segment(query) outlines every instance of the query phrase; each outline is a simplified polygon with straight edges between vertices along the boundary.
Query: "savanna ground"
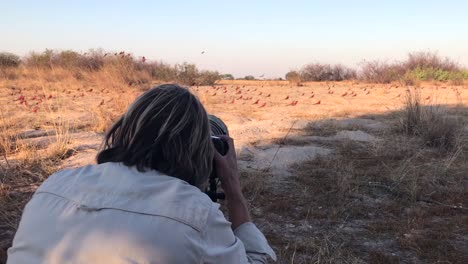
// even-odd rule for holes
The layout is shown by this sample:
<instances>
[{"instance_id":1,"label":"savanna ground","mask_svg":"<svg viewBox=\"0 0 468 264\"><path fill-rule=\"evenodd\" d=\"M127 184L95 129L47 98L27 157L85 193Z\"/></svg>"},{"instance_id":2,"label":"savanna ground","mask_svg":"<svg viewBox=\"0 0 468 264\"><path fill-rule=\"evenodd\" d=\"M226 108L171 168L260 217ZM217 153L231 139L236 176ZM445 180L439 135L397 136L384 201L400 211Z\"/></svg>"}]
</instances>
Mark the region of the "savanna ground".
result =
<instances>
[{"instance_id":1,"label":"savanna ground","mask_svg":"<svg viewBox=\"0 0 468 264\"><path fill-rule=\"evenodd\" d=\"M292 86L287 82L249 81L222 81L213 86L189 87L201 99L209 112L222 118L229 125L231 136L235 139L242 180L255 222L265 234L278 255L278 263L468 263L468 126L468 86L453 86L443 83L425 83L418 88L391 84L371 84L356 82L306 83L302 86ZM38 186L52 173L58 170L93 163L103 133L137 96L152 85L131 85L117 80L110 74L75 76L60 70L49 72L31 70L13 78L0 80L0 149L2 157L0 164L0 262L4 262L23 207Z\"/></svg>"}]
</instances>

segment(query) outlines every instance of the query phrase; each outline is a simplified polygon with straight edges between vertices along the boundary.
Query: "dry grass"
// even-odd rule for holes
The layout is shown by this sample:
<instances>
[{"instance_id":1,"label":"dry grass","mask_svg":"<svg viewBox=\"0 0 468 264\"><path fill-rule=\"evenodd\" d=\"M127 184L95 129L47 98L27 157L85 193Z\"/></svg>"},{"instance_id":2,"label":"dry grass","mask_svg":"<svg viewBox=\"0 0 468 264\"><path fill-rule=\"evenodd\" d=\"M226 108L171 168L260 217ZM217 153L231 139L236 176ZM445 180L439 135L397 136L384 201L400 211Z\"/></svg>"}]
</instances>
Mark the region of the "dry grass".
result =
<instances>
[{"instance_id":1,"label":"dry grass","mask_svg":"<svg viewBox=\"0 0 468 264\"><path fill-rule=\"evenodd\" d=\"M6 249L9 247L14 234L24 206L38 186L50 175L55 172L59 163L64 159L73 154L73 150L69 146L71 140L68 125L61 123L55 123L53 136L50 137L46 147L29 142L21 137L19 131L14 128L9 126L9 120L4 117L0 119L0 151L3 158L0 162L0 224L0 263L4 263L6 259Z\"/></svg>"},{"instance_id":2,"label":"dry grass","mask_svg":"<svg viewBox=\"0 0 468 264\"><path fill-rule=\"evenodd\" d=\"M432 146L447 150L452 150L459 147L463 124L456 118L449 115L445 109L437 105L433 105L425 106L422 102L420 91L416 89L412 91L408 90L405 103L406 103L400 122L401 130L407 134L412 135L416 135L422 137L425 142L428 146Z\"/></svg>"},{"instance_id":3,"label":"dry grass","mask_svg":"<svg viewBox=\"0 0 468 264\"><path fill-rule=\"evenodd\" d=\"M467 256L466 225L468 220L466 202L468 198L468 189L466 185L466 175L468 175L467 148L441 152L438 148L428 146L417 136L409 136L387 132L382 141L371 143L359 143L352 141L342 141L333 143L336 151L335 155L319 158L294 165L292 169L296 177L284 180L276 186L264 186L265 179L269 175L260 175L243 172L246 180L246 189L259 191L247 191L252 203L256 218L278 253L280 259L279 263L397 263L409 261L416 263L463 263Z\"/></svg>"},{"instance_id":4,"label":"dry grass","mask_svg":"<svg viewBox=\"0 0 468 264\"><path fill-rule=\"evenodd\" d=\"M76 152L73 146L74 133L85 131L104 132L113 121L126 110L129 104L140 92L139 87L129 86L124 79L115 78L115 73L109 72L92 73L84 72L78 76L67 70L59 68L51 70L19 68L15 70L14 78L0 80L0 91L2 95L0 117L0 255L0 263L4 263L6 259L6 250L10 245L24 206L39 185L62 165L63 160L68 158ZM18 100L22 95L27 104Z\"/></svg>"}]
</instances>

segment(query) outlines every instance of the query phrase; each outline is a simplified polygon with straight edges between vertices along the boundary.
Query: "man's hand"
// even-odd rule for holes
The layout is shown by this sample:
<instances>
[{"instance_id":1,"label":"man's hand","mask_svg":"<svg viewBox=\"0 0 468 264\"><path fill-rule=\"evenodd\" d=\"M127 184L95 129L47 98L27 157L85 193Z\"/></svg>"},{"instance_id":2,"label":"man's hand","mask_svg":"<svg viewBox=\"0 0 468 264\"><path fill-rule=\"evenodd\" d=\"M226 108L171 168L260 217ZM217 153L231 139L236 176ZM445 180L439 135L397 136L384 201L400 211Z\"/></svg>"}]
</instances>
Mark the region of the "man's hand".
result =
<instances>
[{"instance_id":1,"label":"man's hand","mask_svg":"<svg viewBox=\"0 0 468 264\"><path fill-rule=\"evenodd\" d=\"M246 202L241 189L237 164L237 160L234 143L233 139L227 136L220 136L220 138L228 143L229 149L224 157L215 150L215 164L216 172L221 181L221 185L225 193L226 197L229 216L229 219L232 223L232 228L235 229L244 223L251 221Z\"/></svg>"}]
</instances>

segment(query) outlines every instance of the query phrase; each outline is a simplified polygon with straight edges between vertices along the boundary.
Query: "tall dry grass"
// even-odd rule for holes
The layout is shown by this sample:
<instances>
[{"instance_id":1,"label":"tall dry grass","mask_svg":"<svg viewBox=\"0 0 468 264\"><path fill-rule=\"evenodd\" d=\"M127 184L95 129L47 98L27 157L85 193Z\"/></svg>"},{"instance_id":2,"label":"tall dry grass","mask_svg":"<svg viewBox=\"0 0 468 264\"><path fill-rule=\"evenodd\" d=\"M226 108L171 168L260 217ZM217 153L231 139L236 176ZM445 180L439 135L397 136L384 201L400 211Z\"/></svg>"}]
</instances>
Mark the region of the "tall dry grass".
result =
<instances>
[{"instance_id":1,"label":"tall dry grass","mask_svg":"<svg viewBox=\"0 0 468 264\"><path fill-rule=\"evenodd\" d=\"M405 134L421 137L426 145L450 151L455 149L460 148L463 124L460 119L449 115L446 109L439 105L431 105L423 104L420 89L413 89L411 90L407 90L405 101L405 106L400 119L400 128Z\"/></svg>"}]
</instances>

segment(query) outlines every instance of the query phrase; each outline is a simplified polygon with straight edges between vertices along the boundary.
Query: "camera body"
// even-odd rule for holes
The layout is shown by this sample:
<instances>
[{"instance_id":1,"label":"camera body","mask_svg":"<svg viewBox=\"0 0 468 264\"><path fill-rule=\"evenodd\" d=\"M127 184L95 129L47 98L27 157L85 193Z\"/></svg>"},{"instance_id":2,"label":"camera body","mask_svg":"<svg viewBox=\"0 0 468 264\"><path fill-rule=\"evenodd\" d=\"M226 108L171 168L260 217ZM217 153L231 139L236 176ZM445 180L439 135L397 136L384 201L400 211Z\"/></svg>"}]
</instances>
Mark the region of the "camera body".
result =
<instances>
[{"instance_id":1,"label":"camera body","mask_svg":"<svg viewBox=\"0 0 468 264\"><path fill-rule=\"evenodd\" d=\"M229 145L219 137L215 136L211 136L212 141L214 146L218 153L219 153L224 156L225 155L226 155L229 149Z\"/></svg>"},{"instance_id":2,"label":"camera body","mask_svg":"<svg viewBox=\"0 0 468 264\"><path fill-rule=\"evenodd\" d=\"M215 150L220 154L224 156L229 151L229 147L228 143L218 136L223 135L229 135L227 127L222 120L213 115L209 115L209 119L211 130L211 137ZM213 202L217 202L218 199L225 199L225 194L223 193L217 192L217 188L219 183L219 178L216 172L216 165L213 161L213 166L211 174L209 178L209 186L205 192L209 196Z\"/></svg>"}]
</instances>

